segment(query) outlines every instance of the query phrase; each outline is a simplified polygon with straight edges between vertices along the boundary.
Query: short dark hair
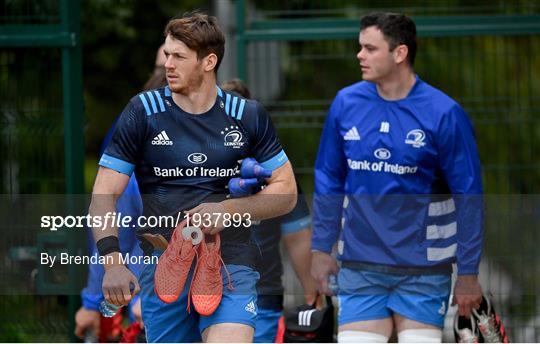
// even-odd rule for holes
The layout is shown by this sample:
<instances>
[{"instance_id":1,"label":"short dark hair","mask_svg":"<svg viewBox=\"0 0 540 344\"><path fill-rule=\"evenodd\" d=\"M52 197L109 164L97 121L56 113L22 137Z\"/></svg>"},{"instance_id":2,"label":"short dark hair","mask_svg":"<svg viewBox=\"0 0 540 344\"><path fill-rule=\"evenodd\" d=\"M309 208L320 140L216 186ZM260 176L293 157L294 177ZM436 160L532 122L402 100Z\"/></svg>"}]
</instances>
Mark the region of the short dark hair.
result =
<instances>
[{"instance_id":1,"label":"short dark hair","mask_svg":"<svg viewBox=\"0 0 540 344\"><path fill-rule=\"evenodd\" d=\"M198 11L185 13L181 18L174 18L169 21L165 28L164 33L165 37L169 35L176 39L181 41L191 49L197 52L197 57L199 60L213 53L217 56L218 60L214 71L217 72L224 55L225 45L225 37L218 23L217 18Z\"/></svg>"},{"instance_id":2,"label":"short dark hair","mask_svg":"<svg viewBox=\"0 0 540 344\"><path fill-rule=\"evenodd\" d=\"M230 91L234 92L247 99L251 99L251 94L249 89L245 83L241 80L237 78L233 78L233 79L226 81L221 84L221 88L226 91Z\"/></svg>"},{"instance_id":3,"label":"short dark hair","mask_svg":"<svg viewBox=\"0 0 540 344\"><path fill-rule=\"evenodd\" d=\"M408 54L407 59L410 65L413 67L417 49L416 30L416 26L412 19L403 14L398 13L378 12L365 15L361 19L361 31L372 26L376 26L383 34L388 43L389 43L390 51L394 50L397 46L403 44L408 47Z\"/></svg>"}]
</instances>

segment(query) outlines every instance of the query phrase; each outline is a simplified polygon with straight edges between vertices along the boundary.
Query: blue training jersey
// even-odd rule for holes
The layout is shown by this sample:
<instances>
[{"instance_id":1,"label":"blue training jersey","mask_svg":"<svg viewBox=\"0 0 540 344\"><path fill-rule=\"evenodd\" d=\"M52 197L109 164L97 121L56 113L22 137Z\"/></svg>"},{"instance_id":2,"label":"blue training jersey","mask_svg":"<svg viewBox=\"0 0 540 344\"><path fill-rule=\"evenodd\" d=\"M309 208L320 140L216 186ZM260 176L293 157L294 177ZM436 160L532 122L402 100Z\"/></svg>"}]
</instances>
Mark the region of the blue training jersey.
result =
<instances>
[{"instance_id":1,"label":"blue training jersey","mask_svg":"<svg viewBox=\"0 0 540 344\"><path fill-rule=\"evenodd\" d=\"M288 159L279 142L268 114L258 102L242 98L217 88L216 102L208 112L196 115L185 112L174 102L169 87L143 92L132 98L121 115L113 138L100 161L100 165L128 175L135 171L143 202L143 213L146 218L153 216L168 216L177 217L178 213L188 210L204 202L218 202L227 198L226 186L231 178L239 175L239 160L248 157L256 158L263 167L274 170L286 163ZM222 255L224 262L250 265L255 252L249 240L250 228L230 228L221 231ZM145 233L162 234L168 241L175 226L167 226L163 222L161 226L138 228L139 234ZM148 242L141 238L143 251L148 255L153 249Z\"/></svg>"},{"instance_id":2,"label":"blue training jersey","mask_svg":"<svg viewBox=\"0 0 540 344\"><path fill-rule=\"evenodd\" d=\"M312 249L330 252L339 235L338 258L345 262L358 262L393 267L433 269L457 261L458 274L477 274L483 241L482 187L480 165L472 126L465 112L454 100L417 77L415 84L405 99L389 102L379 96L375 84L370 82L359 82L341 90L333 101L324 126L315 168L315 191L313 209L313 228Z\"/></svg>"}]
</instances>

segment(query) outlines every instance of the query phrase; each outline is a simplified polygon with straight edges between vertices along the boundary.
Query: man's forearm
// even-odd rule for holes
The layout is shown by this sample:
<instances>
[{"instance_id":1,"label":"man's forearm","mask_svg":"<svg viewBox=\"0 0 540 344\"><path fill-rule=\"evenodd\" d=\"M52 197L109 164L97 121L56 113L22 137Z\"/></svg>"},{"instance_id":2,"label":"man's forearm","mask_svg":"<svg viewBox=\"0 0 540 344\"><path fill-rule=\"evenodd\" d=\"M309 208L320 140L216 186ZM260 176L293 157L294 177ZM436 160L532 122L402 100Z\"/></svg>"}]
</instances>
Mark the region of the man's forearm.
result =
<instances>
[{"instance_id":1,"label":"man's forearm","mask_svg":"<svg viewBox=\"0 0 540 344\"><path fill-rule=\"evenodd\" d=\"M89 213L92 219L93 219L92 224L93 225L92 230L95 242L97 243L102 239L111 236L118 237L118 229L111 218L111 214L116 213L116 197L113 195L108 195L102 194L98 195L94 194L92 197L92 201L89 209ZM120 252L111 252L106 255L113 257L112 264L104 264L104 268L107 269L112 266L120 264ZM104 260L107 262L110 260Z\"/></svg>"},{"instance_id":2,"label":"man's forearm","mask_svg":"<svg viewBox=\"0 0 540 344\"><path fill-rule=\"evenodd\" d=\"M118 230L113 221L110 220L111 214L116 212L115 198L114 195L98 195L94 194L92 197L92 201L89 209L89 213L92 219L92 228L94 239L96 242L105 237L113 235L118 237Z\"/></svg>"},{"instance_id":3,"label":"man's forearm","mask_svg":"<svg viewBox=\"0 0 540 344\"><path fill-rule=\"evenodd\" d=\"M307 228L294 233L288 234L283 237L293 268L303 287L307 303L312 303L317 292L316 282L311 275L310 271L311 263L311 253L310 249L311 231Z\"/></svg>"}]
</instances>

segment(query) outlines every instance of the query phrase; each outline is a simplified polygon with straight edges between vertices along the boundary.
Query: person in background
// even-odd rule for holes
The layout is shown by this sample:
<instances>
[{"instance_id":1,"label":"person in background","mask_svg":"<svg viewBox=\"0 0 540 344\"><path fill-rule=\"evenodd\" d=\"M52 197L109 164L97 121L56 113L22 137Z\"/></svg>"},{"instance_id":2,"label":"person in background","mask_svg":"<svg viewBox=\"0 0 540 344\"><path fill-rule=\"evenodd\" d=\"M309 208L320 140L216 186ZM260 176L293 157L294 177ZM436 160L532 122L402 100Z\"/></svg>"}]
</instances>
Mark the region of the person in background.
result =
<instances>
[{"instance_id":1,"label":"person in background","mask_svg":"<svg viewBox=\"0 0 540 344\"><path fill-rule=\"evenodd\" d=\"M166 86L167 82L165 70L165 67L164 67L166 60L164 52L164 43L158 49L156 53L155 62L154 68L149 78L144 85L142 89L146 91Z\"/></svg>"},{"instance_id":2,"label":"person in background","mask_svg":"<svg viewBox=\"0 0 540 344\"><path fill-rule=\"evenodd\" d=\"M298 195L297 203L292 212L279 217L263 221L256 227L252 228L252 239L260 246L260 254L257 258L255 268L260 273L260 278L257 284L258 297L257 302L259 307L255 326L254 342L274 342L278 327L278 322L283 310L283 300L284 288L282 283L283 267L280 251L280 242L282 238L286 248L295 272L303 287L306 304L313 304L317 295L316 284L310 273L311 254L310 250L311 232L311 218L306 199L298 183L297 185ZM251 94L247 86L239 79L235 78L222 83L221 89L234 92L247 99L251 99Z\"/></svg>"},{"instance_id":3,"label":"person in background","mask_svg":"<svg viewBox=\"0 0 540 344\"><path fill-rule=\"evenodd\" d=\"M460 315L470 317L472 310L478 308L482 299L482 290L477 277L483 242L482 181L480 163L472 125L467 115L457 102L419 78L413 68L417 46L415 23L405 15L396 13L372 13L361 18L358 59L364 81L356 83L339 91L330 108L323 130L315 167L315 191L313 207L312 273L321 291L328 293L328 276L338 273L339 294L338 342L387 342L395 328L399 342L440 342L451 289L452 263L457 262L457 280L454 287L454 301L458 306ZM330 253L336 241L341 270Z\"/></svg>"},{"instance_id":4,"label":"person in background","mask_svg":"<svg viewBox=\"0 0 540 344\"><path fill-rule=\"evenodd\" d=\"M102 332L100 326L104 319L99 311L99 305L104 299L101 286L104 272L102 264L90 264L88 268L87 286L81 292L82 305L77 312L75 318L75 333L79 338L83 339L89 335L98 340L105 341L114 339ZM117 211L134 219L127 226L119 229L122 254L128 253L132 256L142 256L142 251L138 244L135 233L135 219L142 214L142 202L135 176L134 174L130 179L127 188L117 202ZM157 50L153 72L144 85L143 90L150 90L167 85L164 64L165 60L163 50L163 44ZM139 297L135 297L129 304L129 314L130 322L138 322L142 330L143 325L141 313L141 305ZM101 156L112 138L118 119L117 117L105 136L100 148L99 156ZM98 253L92 233L88 229L88 249L90 256ZM138 264L130 264L129 269L138 276L142 267Z\"/></svg>"}]
</instances>

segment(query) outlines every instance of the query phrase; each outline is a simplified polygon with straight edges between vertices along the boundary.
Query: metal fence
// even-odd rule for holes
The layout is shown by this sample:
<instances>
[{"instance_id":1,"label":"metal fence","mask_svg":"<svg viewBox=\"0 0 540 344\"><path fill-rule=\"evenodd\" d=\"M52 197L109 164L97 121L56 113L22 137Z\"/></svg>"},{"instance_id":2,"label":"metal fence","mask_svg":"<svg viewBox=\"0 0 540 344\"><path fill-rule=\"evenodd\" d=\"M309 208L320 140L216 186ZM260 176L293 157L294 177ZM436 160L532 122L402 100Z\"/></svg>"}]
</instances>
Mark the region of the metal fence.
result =
<instances>
[{"instance_id":1,"label":"metal fence","mask_svg":"<svg viewBox=\"0 0 540 344\"><path fill-rule=\"evenodd\" d=\"M80 1L60 0L40 0L35 1L3 1L0 7L0 155L3 164L0 173L0 190L3 206L0 228L3 234L0 250L0 341L73 341L73 318L78 302L76 286L65 283L54 283L47 269L39 269L37 262L37 249L50 247L51 242L67 251L73 251L78 245L73 235L45 236L37 225L17 226L10 220L15 216L35 215L36 209L22 209L19 194L72 194L83 193L83 175L82 171L84 155L82 128L82 99L80 25ZM18 211L9 213L7 209Z\"/></svg>"}]
</instances>

